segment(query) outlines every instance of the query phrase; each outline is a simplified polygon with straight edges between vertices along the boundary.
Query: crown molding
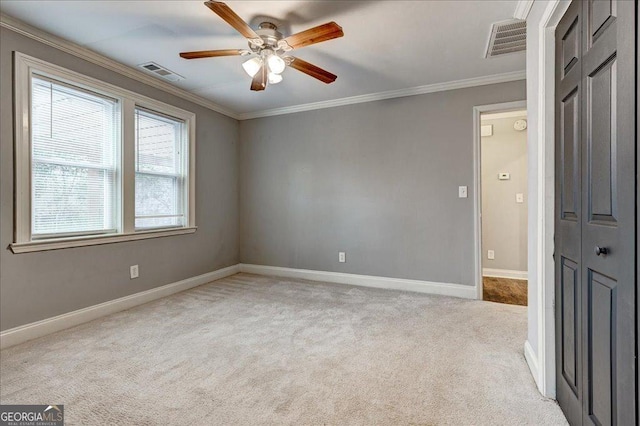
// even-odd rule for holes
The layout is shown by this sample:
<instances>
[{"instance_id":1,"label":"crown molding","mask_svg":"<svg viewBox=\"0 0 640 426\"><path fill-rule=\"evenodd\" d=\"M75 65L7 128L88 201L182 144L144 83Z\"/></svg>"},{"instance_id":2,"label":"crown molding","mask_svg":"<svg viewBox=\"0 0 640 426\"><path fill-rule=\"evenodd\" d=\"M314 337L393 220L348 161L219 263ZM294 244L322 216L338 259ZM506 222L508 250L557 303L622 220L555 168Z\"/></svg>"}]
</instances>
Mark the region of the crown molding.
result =
<instances>
[{"instance_id":1,"label":"crown molding","mask_svg":"<svg viewBox=\"0 0 640 426\"><path fill-rule=\"evenodd\" d=\"M526 20L529 14L535 0L519 0L517 4L516 3L516 8L513 16L517 19Z\"/></svg>"},{"instance_id":2,"label":"crown molding","mask_svg":"<svg viewBox=\"0 0 640 426\"><path fill-rule=\"evenodd\" d=\"M123 64L77 44L34 27L5 14L0 14L0 26L8 29L37 41L55 48L120 74L127 77L156 88L234 119L238 119L238 114L202 97L172 85L149 75L144 72Z\"/></svg>"},{"instance_id":3,"label":"crown molding","mask_svg":"<svg viewBox=\"0 0 640 426\"><path fill-rule=\"evenodd\" d=\"M222 106L210 100L174 86L149 75L141 71L126 65L72 42L39 29L0 12L0 26L110 70L137 81L143 83L237 120L245 120L341 106L417 95L464 88L522 80L526 77L526 71L519 71L427 85L355 96L331 100L243 113L237 113ZM517 10L521 3L532 3L534 0L520 0Z\"/></svg>"},{"instance_id":4,"label":"crown molding","mask_svg":"<svg viewBox=\"0 0 640 426\"><path fill-rule=\"evenodd\" d=\"M426 85L403 89L349 97L338 99L304 104L293 106L277 108L238 114L238 120L244 120L287 114L348 105L370 102L388 99L412 96L437 92L492 84L524 80L526 77L526 71L511 72L480 77Z\"/></svg>"}]
</instances>

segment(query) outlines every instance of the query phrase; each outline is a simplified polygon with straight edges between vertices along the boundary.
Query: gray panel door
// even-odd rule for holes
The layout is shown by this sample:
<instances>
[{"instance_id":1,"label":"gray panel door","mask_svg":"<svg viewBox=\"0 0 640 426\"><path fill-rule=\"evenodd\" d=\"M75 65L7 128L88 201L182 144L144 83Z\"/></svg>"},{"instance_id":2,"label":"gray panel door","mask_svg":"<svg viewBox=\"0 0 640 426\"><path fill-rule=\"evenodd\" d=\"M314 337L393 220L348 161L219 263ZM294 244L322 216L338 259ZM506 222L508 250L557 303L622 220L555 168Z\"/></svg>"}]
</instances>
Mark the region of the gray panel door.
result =
<instances>
[{"instance_id":1,"label":"gray panel door","mask_svg":"<svg viewBox=\"0 0 640 426\"><path fill-rule=\"evenodd\" d=\"M636 236L635 184L636 150L635 127L636 70L635 33L636 1L589 0L573 2L556 30L556 129L556 319L557 341L557 398L570 423L593 425L636 425L637 396L636 389Z\"/></svg>"},{"instance_id":2,"label":"gray panel door","mask_svg":"<svg viewBox=\"0 0 640 426\"><path fill-rule=\"evenodd\" d=\"M581 256L582 212L581 174L582 138L582 10L580 1L573 1L556 29L556 127L555 172L556 176L555 189L555 238L556 324L556 391L557 399L567 418L573 424L582 424L583 383L582 322L582 260Z\"/></svg>"}]
</instances>

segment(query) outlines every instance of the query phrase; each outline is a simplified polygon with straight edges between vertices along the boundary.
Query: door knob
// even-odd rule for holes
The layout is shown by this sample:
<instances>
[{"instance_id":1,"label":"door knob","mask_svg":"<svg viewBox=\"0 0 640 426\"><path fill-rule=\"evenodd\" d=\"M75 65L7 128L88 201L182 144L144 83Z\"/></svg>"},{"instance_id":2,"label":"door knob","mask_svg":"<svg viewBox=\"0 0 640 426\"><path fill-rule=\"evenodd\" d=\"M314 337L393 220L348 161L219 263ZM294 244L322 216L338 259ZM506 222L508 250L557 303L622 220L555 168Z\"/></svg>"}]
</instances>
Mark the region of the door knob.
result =
<instances>
[{"instance_id":1,"label":"door knob","mask_svg":"<svg viewBox=\"0 0 640 426\"><path fill-rule=\"evenodd\" d=\"M604 255L608 254L608 250L606 247L602 247L596 246L595 249L595 253L597 256Z\"/></svg>"}]
</instances>

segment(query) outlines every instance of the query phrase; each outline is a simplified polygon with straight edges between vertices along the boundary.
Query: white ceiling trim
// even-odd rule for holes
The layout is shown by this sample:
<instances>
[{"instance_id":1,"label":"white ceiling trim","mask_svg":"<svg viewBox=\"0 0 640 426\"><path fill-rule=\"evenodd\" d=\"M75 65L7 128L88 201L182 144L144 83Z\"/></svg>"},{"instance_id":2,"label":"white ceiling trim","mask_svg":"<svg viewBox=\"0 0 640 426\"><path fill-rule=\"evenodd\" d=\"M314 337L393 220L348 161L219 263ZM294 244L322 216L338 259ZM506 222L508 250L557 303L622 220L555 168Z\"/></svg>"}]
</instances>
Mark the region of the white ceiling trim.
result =
<instances>
[{"instance_id":1,"label":"white ceiling trim","mask_svg":"<svg viewBox=\"0 0 640 426\"><path fill-rule=\"evenodd\" d=\"M516 3L516 8L514 14L514 18L519 19L526 20L535 0L519 0L517 4Z\"/></svg>"},{"instance_id":2,"label":"white ceiling trim","mask_svg":"<svg viewBox=\"0 0 640 426\"><path fill-rule=\"evenodd\" d=\"M512 72L447 82L431 84L404 89L382 92L311 103L287 107L270 109L248 113L243 113L238 115L238 120L245 120L263 117L273 116L340 106L404 97L457 89L522 80L526 78L526 71L516 71Z\"/></svg>"},{"instance_id":3,"label":"white ceiling trim","mask_svg":"<svg viewBox=\"0 0 640 426\"><path fill-rule=\"evenodd\" d=\"M43 31L5 14L0 14L0 26L4 27L42 43L46 44L60 50L73 55L140 82L159 89L232 118L237 119L238 115L234 112L227 109L209 100L174 86L149 75L139 70L130 67L77 44Z\"/></svg>"}]
</instances>

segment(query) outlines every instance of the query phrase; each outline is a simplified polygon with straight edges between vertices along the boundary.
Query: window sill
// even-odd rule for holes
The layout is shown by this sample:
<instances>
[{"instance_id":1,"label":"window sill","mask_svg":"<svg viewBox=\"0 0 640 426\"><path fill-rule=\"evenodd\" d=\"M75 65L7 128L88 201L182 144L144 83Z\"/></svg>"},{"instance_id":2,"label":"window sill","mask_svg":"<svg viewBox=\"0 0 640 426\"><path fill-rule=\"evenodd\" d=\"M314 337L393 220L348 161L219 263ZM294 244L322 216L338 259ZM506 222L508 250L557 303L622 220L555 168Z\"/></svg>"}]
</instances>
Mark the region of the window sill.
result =
<instances>
[{"instance_id":1,"label":"window sill","mask_svg":"<svg viewBox=\"0 0 640 426\"><path fill-rule=\"evenodd\" d=\"M14 254L79 247L107 244L171 236L196 233L197 227L181 228L160 230L142 231L126 234L106 235L51 239L44 241L35 241L24 243L12 243L9 247Z\"/></svg>"}]
</instances>

